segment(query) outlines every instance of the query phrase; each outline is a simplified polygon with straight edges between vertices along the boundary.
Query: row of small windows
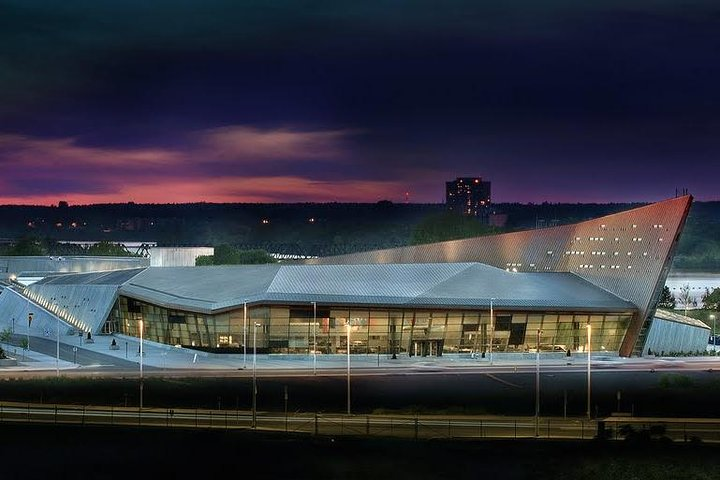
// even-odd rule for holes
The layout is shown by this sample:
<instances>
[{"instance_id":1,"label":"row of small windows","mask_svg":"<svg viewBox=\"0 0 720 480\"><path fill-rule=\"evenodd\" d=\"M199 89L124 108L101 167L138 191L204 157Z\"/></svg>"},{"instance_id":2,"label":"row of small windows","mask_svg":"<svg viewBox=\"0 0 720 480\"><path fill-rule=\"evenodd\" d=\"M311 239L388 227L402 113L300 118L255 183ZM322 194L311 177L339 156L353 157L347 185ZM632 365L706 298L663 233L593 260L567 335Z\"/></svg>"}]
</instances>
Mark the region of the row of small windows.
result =
<instances>
[{"instance_id":1,"label":"row of small windows","mask_svg":"<svg viewBox=\"0 0 720 480\"><path fill-rule=\"evenodd\" d=\"M583 264L578 266L579 269L593 269L595 265L591 264ZM619 265L610 265L609 269L618 269L622 267ZM599 266L600 269L606 269L606 264L605 266L604 264ZM627 269L631 269L632 267L633 266L629 265L628 264Z\"/></svg>"},{"instance_id":2,"label":"row of small windows","mask_svg":"<svg viewBox=\"0 0 720 480\"><path fill-rule=\"evenodd\" d=\"M601 223L600 228L603 229L603 230L607 228L607 226L606 224L602 224ZM664 226L660 225L654 225L654 228L661 228ZM632 228L637 228L637 224L632 224Z\"/></svg>"},{"instance_id":3,"label":"row of small windows","mask_svg":"<svg viewBox=\"0 0 720 480\"><path fill-rule=\"evenodd\" d=\"M586 253L583 251L567 251L566 250L565 255L580 255L582 256ZM593 251L592 250L591 255L598 255L602 256L606 255L606 251ZM618 251L614 251L612 256L617 256L621 253ZM632 251L628 251L626 255L630 256L632 255ZM647 256L647 252L643 252L643 256ZM509 266L512 264L506 264Z\"/></svg>"},{"instance_id":4,"label":"row of small windows","mask_svg":"<svg viewBox=\"0 0 720 480\"><path fill-rule=\"evenodd\" d=\"M655 224L654 223L653 228L663 228L663 225L661 224Z\"/></svg>"},{"instance_id":5,"label":"row of small windows","mask_svg":"<svg viewBox=\"0 0 720 480\"><path fill-rule=\"evenodd\" d=\"M590 241L604 241L604 237L588 237L589 242ZM639 242L643 240L643 238L641 237L633 237L632 240L634 242ZM614 237L614 242L619 243L620 241L620 237ZM581 241L581 237L575 237L575 241ZM662 238L660 238L659 241L662 241ZM547 253L551 255L551 252Z\"/></svg>"}]
</instances>

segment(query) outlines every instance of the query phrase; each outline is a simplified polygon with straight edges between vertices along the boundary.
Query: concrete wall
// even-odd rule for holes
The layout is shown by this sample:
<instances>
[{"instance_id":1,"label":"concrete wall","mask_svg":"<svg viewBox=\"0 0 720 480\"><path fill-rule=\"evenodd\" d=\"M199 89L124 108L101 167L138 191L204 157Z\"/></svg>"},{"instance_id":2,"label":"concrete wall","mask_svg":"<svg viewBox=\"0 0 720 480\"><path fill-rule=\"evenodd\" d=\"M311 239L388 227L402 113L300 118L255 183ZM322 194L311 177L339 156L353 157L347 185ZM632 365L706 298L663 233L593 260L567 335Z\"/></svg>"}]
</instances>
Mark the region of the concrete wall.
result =
<instances>
[{"instance_id":1,"label":"concrete wall","mask_svg":"<svg viewBox=\"0 0 720 480\"><path fill-rule=\"evenodd\" d=\"M198 256L207 255L214 255L214 247L149 247L150 259L150 266L159 267L195 266L195 261Z\"/></svg>"}]
</instances>

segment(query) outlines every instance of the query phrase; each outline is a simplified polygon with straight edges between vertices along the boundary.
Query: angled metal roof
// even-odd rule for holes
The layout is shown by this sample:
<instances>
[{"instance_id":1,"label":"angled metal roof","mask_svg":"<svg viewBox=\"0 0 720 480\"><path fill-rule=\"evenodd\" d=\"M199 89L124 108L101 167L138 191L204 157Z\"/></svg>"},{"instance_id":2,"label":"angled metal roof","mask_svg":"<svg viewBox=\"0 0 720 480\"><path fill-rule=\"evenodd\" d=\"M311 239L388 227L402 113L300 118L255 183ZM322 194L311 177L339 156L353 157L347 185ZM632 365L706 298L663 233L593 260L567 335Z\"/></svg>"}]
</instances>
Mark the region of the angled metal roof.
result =
<instances>
[{"instance_id":1,"label":"angled metal roof","mask_svg":"<svg viewBox=\"0 0 720 480\"><path fill-rule=\"evenodd\" d=\"M118 287L145 269L145 267L137 268L87 273L67 274L50 275L34 283L33 286L44 285L57 285L68 284L77 285L81 284L92 285L114 285Z\"/></svg>"},{"instance_id":2,"label":"angled metal roof","mask_svg":"<svg viewBox=\"0 0 720 480\"><path fill-rule=\"evenodd\" d=\"M191 267L151 267L132 278L121 287L120 293L126 296L172 308L185 309L202 312L238 306L247 301L251 301L261 298L281 267L276 263L266 265L246 265Z\"/></svg>"},{"instance_id":3,"label":"angled metal roof","mask_svg":"<svg viewBox=\"0 0 720 480\"><path fill-rule=\"evenodd\" d=\"M426 307L439 306L459 308L488 308L492 297L497 308L586 310L595 311L633 311L635 306L573 274L561 273L512 273L486 265L469 263L441 264L311 265L273 265L206 267L149 268L136 275L120 287L119 294L170 308L210 313L239 308L245 303L305 303L313 301L329 304L384 305Z\"/></svg>"},{"instance_id":4,"label":"angled metal roof","mask_svg":"<svg viewBox=\"0 0 720 480\"><path fill-rule=\"evenodd\" d=\"M692 326L708 330L710 330L709 326L700 320L690 317L683 315L679 313L662 309L657 309L655 313L655 317L660 319Z\"/></svg>"}]
</instances>

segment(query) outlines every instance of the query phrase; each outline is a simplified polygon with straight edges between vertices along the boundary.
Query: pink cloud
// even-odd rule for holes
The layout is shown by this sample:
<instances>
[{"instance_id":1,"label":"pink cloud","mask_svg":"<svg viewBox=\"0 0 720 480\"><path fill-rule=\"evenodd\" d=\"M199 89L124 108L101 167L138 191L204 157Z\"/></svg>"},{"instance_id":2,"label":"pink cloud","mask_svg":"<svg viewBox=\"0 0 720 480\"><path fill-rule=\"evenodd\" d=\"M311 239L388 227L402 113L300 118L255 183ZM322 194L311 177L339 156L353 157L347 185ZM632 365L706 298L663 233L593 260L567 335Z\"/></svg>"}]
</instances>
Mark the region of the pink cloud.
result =
<instances>
[{"instance_id":1,"label":"pink cloud","mask_svg":"<svg viewBox=\"0 0 720 480\"><path fill-rule=\"evenodd\" d=\"M253 202L261 203L310 201L315 202L371 202L388 199L388 192L402 192L402 185L396 182L348 181L323 182L297 177L279 177L237 177L189 179L185 180L171 179L154 184L151 188L147 185L129 184L120 187L116 192L91 194L73 193L68 195L44 194L25 196L0 196L0 202L4 204L29 204L48 205L57 204L58 200L64 200L76 205L99 203L122 203L130 201L138 203L181 203L204 202L216 203L235 202ZM392 200L399 201L402 195L395 195Z\"/></svg>"},{"instance_id":2,"label":"pink cloud","mask_svg":"<svg viewBox=\"0 0 720 480\"><path fill-rule=\"evenodd\" d=\"M325 158L336 159L344 153L343 141L354 132L345 130L327 131L295 131L286 129L270 130L262 130L250 127L240 126L229 126L200 132L200 144L210 153L217 158L251 160L306 158L321 159Z\"/></svg>"},{"instance_id":3,"label":"pink cloud","mask_svg":"<svg viewBox=\"0 0 720 480\"><path fill-rule=\"evenodd\" d=\"M233 169L219 169L223 174L217 175L218 165L249 165L257 162L265 166L270 161L309 161L315 163L348 157L344 143L353 131L324 131L304 132L285 130L262 130L245 127L225 127L198 132L188 148L140 148L130 149L84 146L72 138L44 139L15 135L0 135L0 162L5 173L0 179L0 204L56 204L59 199L76 204L137 202L145 203L230 202L296 202L307 201L370 202L385 199L401 201L406 188L404 182L389 180L368 181L340 180L329 181L313 178L314 172L311 168L307 174L267 173L253 175Z\"/></svg>"}]
</instances>

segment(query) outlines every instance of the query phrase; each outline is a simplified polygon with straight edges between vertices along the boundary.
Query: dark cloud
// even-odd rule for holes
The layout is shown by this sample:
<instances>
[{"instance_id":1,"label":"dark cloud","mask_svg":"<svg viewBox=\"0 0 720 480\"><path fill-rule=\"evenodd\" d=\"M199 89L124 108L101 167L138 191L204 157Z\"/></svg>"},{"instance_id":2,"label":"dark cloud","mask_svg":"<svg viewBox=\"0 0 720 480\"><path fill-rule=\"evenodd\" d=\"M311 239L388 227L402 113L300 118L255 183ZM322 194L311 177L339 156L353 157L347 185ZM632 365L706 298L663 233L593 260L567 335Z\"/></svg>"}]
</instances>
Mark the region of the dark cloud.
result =
<instances>
[{"instance_id":1,"label":"dark cloud","mask_svg":"<svg viewBox=\"0 0 720 480\"><path fill-rule=\"evenodd\" d=\"M672 195L677 182L700 198L713 197L720 133L720 35L720 8L713 2L640 1L574 2L383 1L379 2L273 2L199 1L52 2L0 0L0 134L20 134L36 139L72 139L80 157L93 149L161 150L179 155L197 155L196 133L225 127L254 129L258 131L349 132L330 161L291 153L251 165L199 158L172 172L173 176L219 177L226 175L288 176L310 182L393 182L388 198L398 198L400 189L412 190L417 201L442 201L443 180L460 175L481 175L493 181L497 200L539 201L559 199L636 201ZM70 178L53 184L52 191L82 191L82 183ZM578 180L589 175L594 179L590 186ZM97 182L84 191L97 192ZM676 168L679 163L697 168Z\"/></svg>"}]
</instances>

